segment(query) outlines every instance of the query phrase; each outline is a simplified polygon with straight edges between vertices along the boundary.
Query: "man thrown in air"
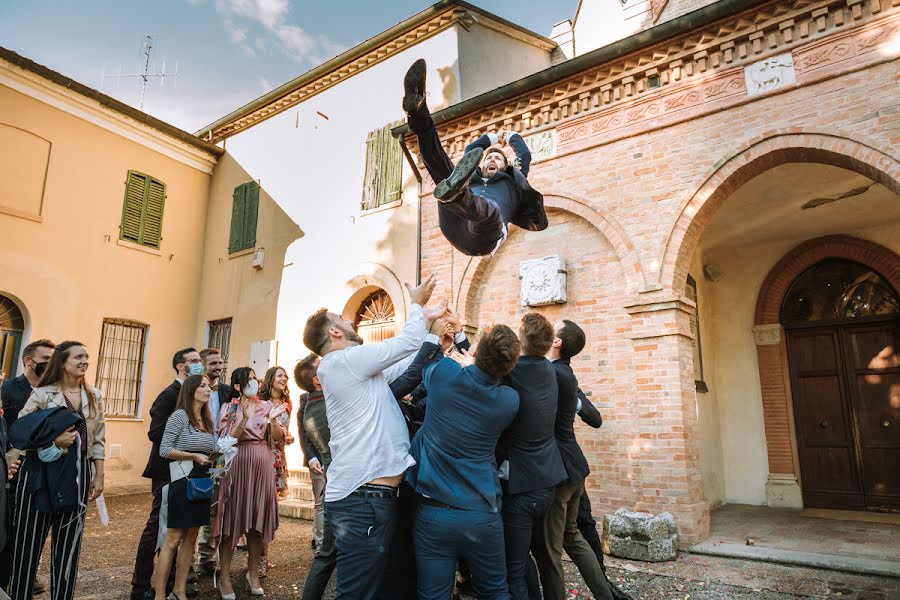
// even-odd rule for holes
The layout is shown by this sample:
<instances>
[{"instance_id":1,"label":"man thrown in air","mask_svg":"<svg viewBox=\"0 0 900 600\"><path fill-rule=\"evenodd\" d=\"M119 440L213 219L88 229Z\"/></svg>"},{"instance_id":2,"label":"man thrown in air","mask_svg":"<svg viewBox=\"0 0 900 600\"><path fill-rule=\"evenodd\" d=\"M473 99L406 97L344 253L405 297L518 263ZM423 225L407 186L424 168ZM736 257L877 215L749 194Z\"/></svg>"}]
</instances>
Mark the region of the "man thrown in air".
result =
<instances>
[{"instance_id":1,"label":"man thrown in air","mask_svg":"<svg viewBox=\"0 0 900 600\"><path fill-rule=\"evenodd\" d=\"M526 178L530 168L531 154L521 136L513 132L486 133L467 146L463 156L455 167L442 146L425 100L426 64L419 58L409 69L404 79L403 107L410 130L417 135L421 157L432 179L437 183L434 194L438 202L439 224L446 239L463 254L474 256L493 254L507 237L509 222L530 231L541 231L548 226L541 195L530 186ZM498 142L510 146L516 155L515 164L511 164Z\"/></svg>"}]
</instances>

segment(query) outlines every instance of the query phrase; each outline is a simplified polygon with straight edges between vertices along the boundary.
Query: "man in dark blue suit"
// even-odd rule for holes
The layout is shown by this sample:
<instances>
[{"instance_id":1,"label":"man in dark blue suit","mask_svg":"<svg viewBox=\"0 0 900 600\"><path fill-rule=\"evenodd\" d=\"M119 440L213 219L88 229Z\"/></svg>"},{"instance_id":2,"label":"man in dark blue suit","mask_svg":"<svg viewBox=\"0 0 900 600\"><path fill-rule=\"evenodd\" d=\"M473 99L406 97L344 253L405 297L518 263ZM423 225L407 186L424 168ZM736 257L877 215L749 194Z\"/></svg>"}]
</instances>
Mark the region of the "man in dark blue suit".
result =
<instances>
[{"instance_id":1,"label":"man in dark blue suit","mask_svg":"<svg viewBox=\"0 0 900 600\"><path fill-rule=\"evenodd\" d=\"M421 600L445 600L451 596L457 563L462 559L469 567L477 596L482 599L506 599L510 597L507 584L502 519L500 513L502 496L495 457L496 442L515 417L519 404L518 393L500 382L512 370L520 353L520 344L514 332L504 325L495 325L483 333L472 357L467 354L443 359L424 368L424 382L428 392L428 406L423 424L413 440L410 452L417 463L407 471L406 478L420 496L415 527L415 550L418 575L418 595Z\"/></svg>"},{"instance_id":2,"label":"man in dark blue suit","mask_svg":"<svg viewBox=\"0 0 900 600\"><path fill-rule=\"evenodd\" d=\"M577 524L578 506L589 470L588 463L575 437L574 426L578 402L578 383L569 361L585 347L586 339L583 330L572 321L564 320L554 326L555 338L547 355L555 367L558 389L558 402L555 424L555 438L569 477L558 487L550 509L542 520L539 539L534 548L545 600L562 600L566 598L562 556L563 549L574 562L596 600L613 600L612 591L590 546L579 531Z\"/></svg>"},{"instance_id":3,"label":"man in dark blue suit","mask_svg":"<svg viewBox=\"0 0 900 600\"><path fill-rule=\"evenodd\" d=\"M533 528L550 507L555 495L556 485L569 478L553 433L557 410L558 390L555 368L545 355L549 351L555 337L553 325L541 314L534 312L523 315L519 330L522 354L511 373L503 381L518 392L520 401L518 411L512 423L502 434L497 447L497 457L503 489L503 516L507 571L511 596L517 600L527 600L529 596L526 584L526 568L529 562Z\"/></svg>"}]
</instances>

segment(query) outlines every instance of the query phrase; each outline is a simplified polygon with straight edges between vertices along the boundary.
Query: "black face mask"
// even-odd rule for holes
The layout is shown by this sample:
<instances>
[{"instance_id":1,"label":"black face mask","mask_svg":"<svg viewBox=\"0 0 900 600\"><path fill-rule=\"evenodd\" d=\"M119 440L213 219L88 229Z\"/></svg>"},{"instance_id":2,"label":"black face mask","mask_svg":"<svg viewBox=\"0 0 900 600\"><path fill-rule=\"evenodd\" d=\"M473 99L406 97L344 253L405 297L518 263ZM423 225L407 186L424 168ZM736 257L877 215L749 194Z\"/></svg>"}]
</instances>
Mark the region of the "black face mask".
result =
<instances>
[{"instance_id":1,"label":"black face mask","mask_svg":"<svg viewBox=\"0 0 900 600\"><path fill-rule=\"evenodd\" d=\"M34 367L34 371L38 378L42 377L46 370L48 362L43 362L39 363L36 363Z\"/></svg>"}]
</instances>

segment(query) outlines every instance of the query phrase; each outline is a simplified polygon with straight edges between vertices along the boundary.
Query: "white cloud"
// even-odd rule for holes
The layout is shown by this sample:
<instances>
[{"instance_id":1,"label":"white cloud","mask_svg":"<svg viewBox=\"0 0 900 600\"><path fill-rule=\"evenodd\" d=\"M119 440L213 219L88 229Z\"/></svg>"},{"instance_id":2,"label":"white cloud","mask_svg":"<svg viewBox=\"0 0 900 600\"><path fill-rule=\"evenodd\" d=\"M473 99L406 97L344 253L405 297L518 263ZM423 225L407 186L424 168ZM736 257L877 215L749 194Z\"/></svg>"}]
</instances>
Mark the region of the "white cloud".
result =
<instances>
[{"instance_id":1,"label":"white cloud","mask_svg":"<svg viewBox=\"0 0 900 600\"><path fill-rule=\"evenodd\" d=\"M339 53L344 48L325 37L312 35L299 26L289 22L289 9L288 0L215 0L216 11L222 16L231 41L238 45L249 56L255 55L255 50L247 41L247 31L236 23L239 18L260 24L281 51L299 63L315 64ZM253 42L257 49L262 50L266 44L264 40L257 39Z\"/></svg>"}]
</instances>

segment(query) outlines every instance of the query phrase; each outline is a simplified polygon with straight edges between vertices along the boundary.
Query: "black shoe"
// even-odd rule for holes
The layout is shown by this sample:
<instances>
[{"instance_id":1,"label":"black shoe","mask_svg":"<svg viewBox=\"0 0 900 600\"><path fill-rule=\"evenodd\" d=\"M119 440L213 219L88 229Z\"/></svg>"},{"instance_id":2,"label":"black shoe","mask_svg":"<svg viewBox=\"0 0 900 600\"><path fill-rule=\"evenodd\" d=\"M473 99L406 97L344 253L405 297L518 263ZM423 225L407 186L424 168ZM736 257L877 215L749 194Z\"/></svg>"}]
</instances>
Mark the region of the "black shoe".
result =
<instances>
[{"instance_id":1,"label":"black shoe","mask_svg":"<svg viewBox=\"0 0 900 600\"><path fill-rule=\"evenodd\" d=\"M632 596L631 596L618 588L610 582L610 586L614 600L633 600Z\"/></svg>"},{"instance_id":2,"label":"black shoe","mask_svg":"<svg viewBox=\"0 0 900 600\"><path fill-rule=\"evenodd\" d=\"M404 78L404 95L402 103L403 110L410 115L415 112L423 105L425 101L426 65L424 59L417 59L408 70Z\"/></svg>"},{"instance_id":3,"label":"black shoe","mask_svg":"<svg viewBox=\"0 0 900 600\"><path fill-rule=\"evenodd\" d=\"M435 197L441 202L451 202L456 199L459 195L468 185L470 179L478 167L483 154L484 150L480 148L474 148L464 154L453 170L450 176L440 182L436 187L434 193Z\"/></svg>"}]
</instances>

